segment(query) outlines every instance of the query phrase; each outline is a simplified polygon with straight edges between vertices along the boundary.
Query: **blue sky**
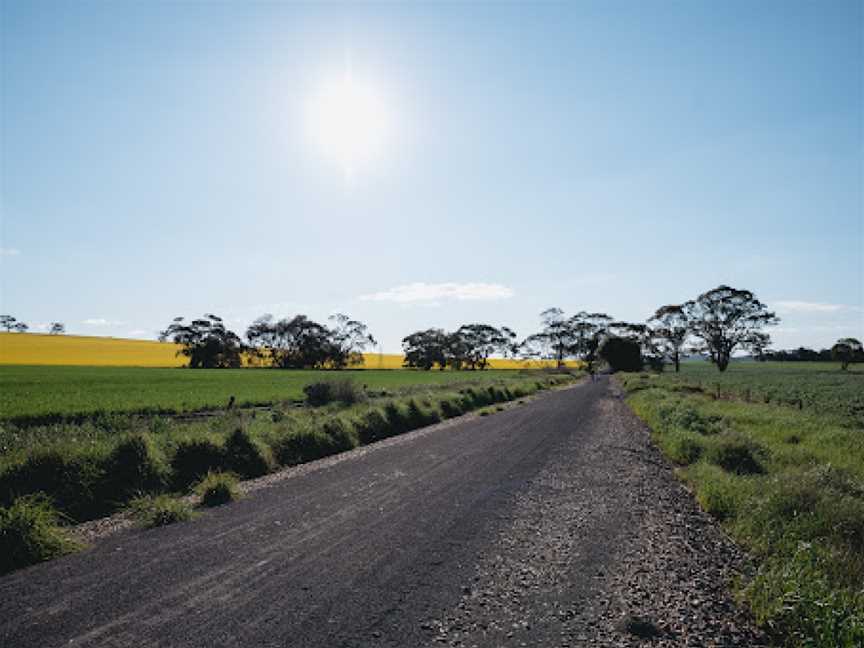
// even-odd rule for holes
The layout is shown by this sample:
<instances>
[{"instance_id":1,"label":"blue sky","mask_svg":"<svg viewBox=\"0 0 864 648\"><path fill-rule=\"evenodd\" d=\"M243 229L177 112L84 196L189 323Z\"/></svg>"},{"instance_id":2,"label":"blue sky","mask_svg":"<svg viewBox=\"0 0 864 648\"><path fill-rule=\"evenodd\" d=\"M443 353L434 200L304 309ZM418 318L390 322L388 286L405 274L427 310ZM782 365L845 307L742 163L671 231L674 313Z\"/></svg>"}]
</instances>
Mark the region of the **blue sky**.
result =
<instances>
[{"instance_id":1,"label":"blue sky","mask_svg":"<svg viewBox=\"0 0 864 648\"><path fill-rule=\"evenodd\" d=\"M401 337L420 328L480 321L513 327L521 336L536 331L539 312L548 306L605 311L620 319L643 321L661 304L681 302L721 283L750 289L782 315L774 346L827 346L843 335L864 336L864 176L862 3L861 2L590 2L529 4L45 3L2 3L2 169L0 175L2 310L36 326L58 319L80 334L152 337L176 315L222 314L239 330L265 311L280 316L302 312L320 320L339 310L366 321L387 351L399 351ZM311 136L310 98L349 70L386 110L386 140L376 158L350 169L327 155Z\"/></svg>"}]
</instances>

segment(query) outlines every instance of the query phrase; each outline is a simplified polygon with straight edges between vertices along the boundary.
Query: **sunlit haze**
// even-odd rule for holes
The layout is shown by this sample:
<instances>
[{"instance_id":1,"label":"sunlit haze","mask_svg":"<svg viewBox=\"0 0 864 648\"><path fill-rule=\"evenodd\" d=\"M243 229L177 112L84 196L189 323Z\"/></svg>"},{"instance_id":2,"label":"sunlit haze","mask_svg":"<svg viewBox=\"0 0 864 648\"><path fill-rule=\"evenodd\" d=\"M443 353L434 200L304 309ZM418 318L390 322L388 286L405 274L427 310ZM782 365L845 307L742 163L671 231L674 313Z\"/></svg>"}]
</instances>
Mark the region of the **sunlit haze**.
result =
<instances>
[{"instance_id":1,"label":"sunlit haze","mask_svg":"<svg viewBox=\"0 0 864 648\"><path fill-rule=\"evenodd\" d=\"M57 320L71 333L152 339L176 316L221 315L240 334L258 315L306 315L320 322L339 311L366 322L386 352L399 352L404 335L431 326L452 330L469 321L510 326L521 338L537 330L542 309L601 311L623 320L644 321L662 304L679 303L723 283L751 290L783 319L772 332L775 348L828 347L842 336L864 337L862 66L862 4L856 1L693 2L453 3L2 3L2 170L0 174L0 262L2 309L41 332Z\"/></svg>"}]
</instances>

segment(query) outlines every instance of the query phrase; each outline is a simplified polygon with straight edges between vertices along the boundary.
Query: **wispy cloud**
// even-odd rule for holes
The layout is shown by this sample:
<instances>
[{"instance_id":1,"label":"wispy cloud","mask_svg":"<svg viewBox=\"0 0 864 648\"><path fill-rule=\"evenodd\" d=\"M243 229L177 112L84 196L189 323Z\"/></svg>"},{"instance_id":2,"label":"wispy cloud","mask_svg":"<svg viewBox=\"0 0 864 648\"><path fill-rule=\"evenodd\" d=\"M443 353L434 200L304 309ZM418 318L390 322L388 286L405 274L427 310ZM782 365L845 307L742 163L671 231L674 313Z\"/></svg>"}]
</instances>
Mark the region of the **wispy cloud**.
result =
<instances>
[{"instance_id":1,"label":"wispy cloud","mask_svg":"<svg viewBox=\"0 0 864 648\"><path fill-rule=\"evenodd\" d=\"M127 322L114 320L110 320L103 318L89 318L82 321L82 324L90 326L116 326L125 324Z\"/></svg>"},{"instance_id":2,"label":"wispy cloud","mask_svg":"<svg viewBox=\"0 0 864 648\"><path fill-rule=\"evenodd\" d=\"M785 301L777 301L772 304L776 311L782 314L801 313L835 313L850 310L854 310L854 307L841 304L836 304L817 302L790 300Z\"/></svg>"},{"instance_id":3,"label":"wispy cloud","mask_svg":"<svg viewBox=\"0 0 864 648\"><path fill-rule=\"evenodd\" d=\"M510 288L501 284L481 283L431 283L415 282L394 287L388 290L359 296L362 301L382 301L409 304L434 305L446 300L469 301L494 301L508 299L514 295L514 291Z\"/></svg>"},{"instance_id":4,"label":"wispy cloud","mask_svg":"<svg viewBox=\"0 0 864 648\"><path fill-rule=\"evenodd\" d=\"M4 247L0 247L0 256L4 257L9 256L17 256L21 254L20 250L14 248Z\"/></svg>"}]
</instances>

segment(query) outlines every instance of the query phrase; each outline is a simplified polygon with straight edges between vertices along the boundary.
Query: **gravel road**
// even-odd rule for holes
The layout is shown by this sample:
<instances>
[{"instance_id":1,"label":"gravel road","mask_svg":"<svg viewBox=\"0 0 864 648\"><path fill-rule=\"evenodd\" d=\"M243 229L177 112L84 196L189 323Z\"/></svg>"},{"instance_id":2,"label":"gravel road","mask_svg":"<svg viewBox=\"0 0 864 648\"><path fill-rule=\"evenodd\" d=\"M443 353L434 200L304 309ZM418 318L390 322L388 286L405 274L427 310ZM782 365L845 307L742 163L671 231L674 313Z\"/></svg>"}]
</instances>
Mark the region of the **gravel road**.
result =
<instances>
[{"instance_id":1,"label":"gravel road","mask_svg":"<svg viewBox=\"0 0 864 648\"><path fill-rule=\"evenodd\" d=\"M49 648L55 646L296 646L305 648L455 646L758 646L762 639L728 594L727 583L744 564L741 554L698 507L651 444L646 428L630 413L606 377L596 382L549 393L508 411L407 434L337 461L324 461L263 487L237 503L209 511L195 521L147 531L124 531L102 539L87 551L0 577L0 646Z\"/></svg>"}]
</instances>

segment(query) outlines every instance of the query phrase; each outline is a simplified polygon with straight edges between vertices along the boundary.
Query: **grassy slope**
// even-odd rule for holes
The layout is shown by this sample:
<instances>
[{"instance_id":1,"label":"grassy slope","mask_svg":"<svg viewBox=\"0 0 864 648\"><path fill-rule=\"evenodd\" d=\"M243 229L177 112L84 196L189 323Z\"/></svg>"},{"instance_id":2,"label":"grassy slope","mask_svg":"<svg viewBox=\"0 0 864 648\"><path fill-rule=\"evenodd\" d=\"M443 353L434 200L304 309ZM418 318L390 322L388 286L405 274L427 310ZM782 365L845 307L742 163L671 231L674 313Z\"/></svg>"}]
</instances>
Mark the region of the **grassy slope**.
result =
<instances>
[{"instance_id":1,"label":"grassy slope","mask_svg":"<svg viewBox=\"0 0 864 648\"><path fill-rule=\"evenodd\" d=\"M725 376L711 375L723 385L722 400L716 400L712 382L703 382L704 393L683 387L694 385L693 376L709 377L702 368L686 368L683 376L628 375L622 380L629 392L628 403L653 428L655 439L667 455L680 466L678 474L690 484L704 509L721 520L729 532L758 559L759 569L752 582L741 584L741 591L763 625L775 628L778 642L793 646L864 646L864 433L855 409L844 405L844 400L860 397L861 375L830 374L816 366L765 366L744 364L733 367ZM728 400L726 394L734 392L744 397L755 386L781 393L794 389L807 399L803 410L798 405Z\"/></svg>"},{"instance_id":2,"label":"grassy slope","mask_svg":"<svg viewBox=\"0 0 864 648\"><path fill-rule=\"evenodd\" d=\"M1 366L0 371L0 419L28 416L69 416L107 412L183 412L225 406L232 395L236 397L238 404L263 404L303 398L303 386L323 377L348 376L372 389L392 389L415 385L439 385L481 380L503 380L519 377L519 372L504 370L489 370L482 372L463 372L368 370L361 372L348 372L252 369L224 370L196 370L163 368L113 367Z\"/></svg>"},{"instance_id":3,"label":"grassy slope","mask_svg":"<svg viewBox=\"0 0 864 648\"><path fill-rule=\"evenodd\" d=\"M105 515L142 494L182 493L211 471L227 471L242 477L255 477L288 466L344 451L484 407L524 397L554 385L572 381L576 376L535 373L513 380L475 382L469 387L457 388L453 384L404 388L392 397L376 396L351 405L335 403L320 407L277 406L265 412L237 410L190 422L156 417L113 417L79 424L65 423L17 429L13 426L0 427L0 512L21 496L44 493L62 513L77 521Z\"/></svg>"}]
</instances>

